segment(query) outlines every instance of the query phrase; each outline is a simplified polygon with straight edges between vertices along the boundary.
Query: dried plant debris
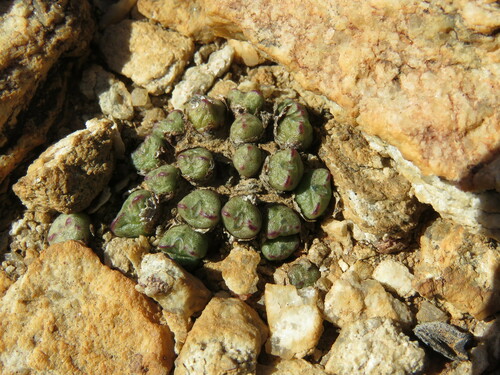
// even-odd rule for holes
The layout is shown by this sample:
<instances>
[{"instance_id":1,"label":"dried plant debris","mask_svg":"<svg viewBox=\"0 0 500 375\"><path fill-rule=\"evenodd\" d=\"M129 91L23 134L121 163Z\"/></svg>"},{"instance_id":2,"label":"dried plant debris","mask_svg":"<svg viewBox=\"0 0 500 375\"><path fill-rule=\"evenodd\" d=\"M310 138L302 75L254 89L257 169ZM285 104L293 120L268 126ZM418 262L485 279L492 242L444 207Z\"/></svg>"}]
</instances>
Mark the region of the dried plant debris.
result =
<instances>
[{"instance_id":1,"label":"dried plant debris","mask_svg":"<svg viewBox=\"0 0 500 375\"><path fill-rule=\"evenodd\" d=\"M463 332L454 326L444 322L428 322L417 325L413 330L416 336L424 343L435 351L452 360L468 360L469 358L466 347L472 339L474 337L468 332Z\"/></svg>"}]
</instances>

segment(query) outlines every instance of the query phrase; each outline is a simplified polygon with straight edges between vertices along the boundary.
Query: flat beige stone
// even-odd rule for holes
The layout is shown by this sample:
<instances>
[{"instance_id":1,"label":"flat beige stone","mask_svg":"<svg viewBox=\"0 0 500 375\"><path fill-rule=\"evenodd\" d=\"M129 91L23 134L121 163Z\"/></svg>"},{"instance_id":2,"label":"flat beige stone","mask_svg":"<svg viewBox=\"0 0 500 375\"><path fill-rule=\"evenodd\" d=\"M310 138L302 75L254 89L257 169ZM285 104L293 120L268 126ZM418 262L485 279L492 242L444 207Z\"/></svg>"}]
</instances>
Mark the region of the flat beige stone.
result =
<instances>
[{"instance_id":1,"label":"flat beige stone","mask_svg":"<svg viewBox=\"0 0 500 375\"><path fill-rule=\"evenodd\" d=\"M166 30L160 26L146 21L134 21L128 19L106 28L100 42L100 48L109 67L114 71L130 78L134 83L147 89L151 94L159 95L171 90L174 82L183 71L194 51L194 44L190 39L174 31Z\"/></svg>"},{"instance_id":2,"label":"flat beige stone","mask_svg":"<svg viewBox=\"0 0 500 375\"><path fill-rule=\"evenodd\" d=\"M159 311L153 302L135 290L133 281L101 264L100 260L91 250L77 242L72 241L50 246L29 266L25 275L9 288L0 301L0 374L22 373L34 374L167 374L172 366L174 353L172 337L169 328L158 323Z\"/></svg>"},{"instance_id":3,"label":"flat beige stone","mask_svg":"<svg viewBox=\"0 0 500 375\"><path fill-rule=\"evenodd\" d=\"M203 41L218 36L241 39L245 38L275 61L286 66L306 89L321 93L341 106L348 120L361 126L366 132L380 137L400 150L405 158L413 162L427 175L437 175L451 181L461 181L468 189L494 189L495 175L474 180L474 175L487 163L497 156L500 144L499 98L500 84L498 64L498 34L493 33L500 26L500 9L493 4L489 5L482 1L404 1L370 0L359 1L339 0L318 1L314 0L252 1L224 0L220 1L202 0L183 1L180 7L177 0L164 1L138 0L138 8L141 14Z\"/></svg>"}]
</instances>

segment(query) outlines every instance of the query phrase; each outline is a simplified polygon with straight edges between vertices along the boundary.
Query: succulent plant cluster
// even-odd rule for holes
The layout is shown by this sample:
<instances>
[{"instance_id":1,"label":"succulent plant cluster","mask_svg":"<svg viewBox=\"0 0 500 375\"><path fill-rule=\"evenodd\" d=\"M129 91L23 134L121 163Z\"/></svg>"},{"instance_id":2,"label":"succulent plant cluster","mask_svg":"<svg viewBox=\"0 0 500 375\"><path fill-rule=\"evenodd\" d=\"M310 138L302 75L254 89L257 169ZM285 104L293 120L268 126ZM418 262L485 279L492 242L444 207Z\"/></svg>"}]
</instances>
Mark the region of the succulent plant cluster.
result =
<instances>
[{"instance_id":1,"label":"succulent plant cluster","mask_svg":"<svg viewBox=\"0 0 500 375\"><path fill-rule=\"evenodd\" d=\"M113 234L120 237L157 236L157 248L185 267L195 267L206 254L213 237L223 238L227 241L249 241L268 261L283 261L300 248L304 232L304 223L314 221L327 210L332 196L330 171L322 167L319 159L307 153L313 143L314 131L304 106L293 100L285 100L271 108L259 91L244 92L234 89L229 92L225 102L198 94L189 101L184 112L175 110L156 124L151 133L131 154L131 163L143 178L142 184L129 195L109 227ZM56 233L62 225L57 219L50 231ZM86 241L86 235L79 233L75 237ZM299 269L295 271L298 276L309 270ZM158 231L158 225L166 230Z\"/></svg>"}]
</instances>

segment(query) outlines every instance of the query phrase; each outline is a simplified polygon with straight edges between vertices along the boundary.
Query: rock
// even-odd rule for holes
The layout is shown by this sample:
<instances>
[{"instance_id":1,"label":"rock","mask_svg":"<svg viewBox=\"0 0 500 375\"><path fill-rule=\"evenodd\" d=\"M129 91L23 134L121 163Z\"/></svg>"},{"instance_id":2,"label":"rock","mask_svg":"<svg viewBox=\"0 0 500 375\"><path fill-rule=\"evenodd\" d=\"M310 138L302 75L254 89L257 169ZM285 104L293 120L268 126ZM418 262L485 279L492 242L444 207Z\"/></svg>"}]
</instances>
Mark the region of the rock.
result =
<instances>
[{"instance_id":1,"label":"rock","mask_svg":"<svg viewBox=\"0 0 500 375\"><path fill-rule=\"evenodd\" d=\"M399 262L387 259L381 262L375 269L373 273L373 278L390 290L396 292L401 297L406 298L412 296L416 293L412 286L413 275L410 272L406 266Z\"/></svg>"},{"instance_id":2,"label":"rock","mask_svg":"<svg viewBox=\"0 0 500 375\"><path fill-rule=\"evenodd\" d=\"M172 90L173 83L182 73L186 65L193 55L194 46L191 40L173 31L168 31L157 25L144 21L135 21L127 19L115 25L111 25L105 29L100 41L100 48L108 65L112 70L129 78L136 84L145 88L153 95L159 95Z\"/></svg>"},{"instance_id":3,"label":"rock","mask_svg":"<svg viewBox=\"0 0 500 375\"><path fill-rule=\"evenodd\" d=\"M424 300L421 305L416 315L417 321L420 323L430 322L434 322L439 321L444 322L448 321L448 315L440 309L430 302Z\"/></svg>"},{"instance_id":4,"label":"rock","mask_svg":"<svg viewBox=\"0 0 500 375\"><path fill-rule=\"evenodd\" d=\"M463 227L438 218L425 232L420 239L420 249L418 261L414 269L414 285L419 294L427 298L436 298L447 301L461 312L471 314L477 319L482 320L500 310L500 292L497 287L500 283L500 276L498 272L500 268L500 253L497 243L490 240L483 236L470 234Z\"/></svg>"},{"instance_id":5,"label":"rock","mask_svg":"<svg viewBox=\"0 0 500 375\"><path fill-rule=\"evenodd\" d=\"M226 45L225 47L211 54L207 63L187 69L181 81L176 86L172 93L171 104L176 109L182 109L189 99L195 94L203 94L207 92L213 84L216 78L219 77L228 70L232 62L234 50L230 45Z\"/></svg>"},{"instance_id":6,"label":"rock","mask_svg":"<svg viewBox=\"0 0 500 375\"><path fill-rule=\"evenodd\" d=\"M344 207L344 217L352 221L356 228L354 233L357 240L370 242L381 252L391 252L400 250L404 248L417 224L424 207L413 195L410 183L394 169L392 161L386 157L371 149L369 144L358 129L331 120L325 126L327 136L321 145L318 153L332 174L335 186L341 196Z\"/></svg>"},{"instance_id":7,"label":"rock","mask_svg":"<svg viewBox=\"0 0 500 375\"><path fill-rule=\"evenodd\" d=\"M143 257L139 273L138 283L136 289L157 301L165 311L181 315L187 318L200 311L206 306L211 297L210 291L205 287L201 281L190 274L183 269L172 260L162 253L148 254Z\"/></svg>"},{"instance_id":8,"label":"rock","mask_svg":"<svg viewBox=\"0 0 500 375\"><path fill-rule=\"evenodd\" d=\"M105 114L120 120L128 120L132 118L134 114L132 103L132 98L125 85L122 81L116 79L114 75L106 71L98 65L93 65L83 72L82 80L80 84L81 90L88 99L92 99L97 98L101 111Z\"/></svg>"},{"instance_id":9,"label":"rock","mask_svg":"<svg viewBox=\"0 0 500 375\"><path fill-rule=\"evenodd\" d=\"M254 250L245 248L241 246L234 247L226 258L220 262L208 265L212 271L219 271L226 286L231 292L243 299L247 298L257 291L257 284L259 280L259 276L257 272L257 267L260 261L260 255Z\"/></svg>"},{"instance_id":10,"label":"rock","mask_svg":"<svg viewBox=\"0 0 500 375\"><path fill-rule=\"evenodd\" d=\"M471 231L485 234L500 241L500 195L494 190L478 193L463 191L460 186L448 182L436 176L426 176L412 163L404 159L399 150L382 142L377 138L367 136L370 146L379 153L393 159L395 168L411 183L413 192L420 202L429 204L443 217L466 227Z\"/></svg>"},{"instance_id":11,"label":"rock","mask_svg":"<svg viewBox=\"0 0 500 375\"><path fill-rule=\"evenodd\" d=\"M286 66L306 89L324 94L340 106L352 123L356 122L368 133L379 137L400 150L404 158L412 162L426 175L436 175L451 181L467 183L472 189L483 190L493 187L476 182L473 177L487 164L497 157L500 142L499 99L498 94L500 82L495 52L499 34L479 34L498 29L500 24L498 7L463 1L449 2L434 0L430 2L410 1L401 2L376 0L359 2L331 0L319 3L313 0L290 0L277 2L257 1L249 2L230 0L219 1L201 0L184 1L181 7L174 1L138 0L138 9L145 16L203 41L218 36L248 40L275 61Z\"/></svg>"},{"instance_id":12,"label":"rock","mask_svg":"<svg viewBox=\"0 0 500 375\"><path fill-rule=\"evenodd\" d=\"M73 59L83 54L89 45L94 28L88 1L69 0L48 0L32 1L16 0L2 6L0 17L0 144L2 151L0 157L0 182L34 149L46 141L47 132L51 128L64 101L69 68ZM59 57L64 57L65 61L58 65Z\"/></svg>"},{"instance_id":13,"label":"rock","mask_svg":"<svg viewBox=\"0 0 500 375\"><path fill-rule=\"evenodd\" d=\"M338 375L350 375L355 373L367 375L381 375L414 374L422 372L425 366L425 353L416 342L412 341L398 329L390 319L373 318L359 320L342 329L330 351L331 355L325 367L326 373Z\"/></svg>"},{"instance_id":14,"label":"rock","mask_svg":"<svg viewBox=\"0 0 500 375\"><path fill-rule=\"evenodd\" d=\"M176 367L174 373L175 375L200 374L223 374L228 373L239 375L256 373L257 359L261 348L267 337L267 328L256 312L239 299L214 297L203 311L201 316L196 320L178 357L175 362Z\"/></svg>"},{"instance_id":15,"label":"rock","mask_svg":"<svg viewBox=\"0 0 500 375\"><path fill-rule=\"evenodd\" d=\"M153 302L134 290L133 281L101 264L98 257L90 250L77 242L71 241L50 246L29 267L25 275L11 286L0 301L0 373L52 373L56 374L97 373L139 373L147 367L149 374L165 374L171 370L174 355L171 334L167 326L158 324L159 311Z\"/></svg>"},{"instance_id":16,"label":"rock","mask_svg":"<svg viewBox=\"0 0 500 375\"><path fill-rule=\"evenodd\" d=\"M257 371L257 375L326 375L326 372L319 367L308 362L302 359L298 359L286 360L281 359L270 365L264 366L260 364Z\"/></svg>"},{"instance_id":17,"label":"rock","mask_svg":"<svg viewBox=\"0 0 500 375\"><path fill-rule=\"evenodd\" d=\"M174 336L174 340L175 344L174 346L174 350L177 356L179 354L187 338L187 336L193 325L193 319L180 314L173 313L166 310L162 310L163 317L166 323Z\"/></svg>"},{"instance_id":18,"label":"rock","mask_svg":"<svg viewBox=\"0 0 500 375\"><path fill-rule=\"evenodd\" d=\"M421 341L433 350L451 360L467 360L468 358L467 348L473 337L469 332L463 331L452 325L444 322L428 322L416 325L413 331L420 341Z\"/></svg>"},{"instance_id":19,"label":"rock","mask_svg":"<svg viewBox=\"0 0 500 375\"><path fill-rule=\"evenodd\" d=\"M115 153L120 136L117 128L111 120L101 119L93 119L86 123L86 129L77 131L69 135L47 149L28 168L27 175L21 178L13 187L14 192L22 201L24 205L31 209L52 210L64 213L77 213L88 207L92 201L109 182L115 163Z\"/></svg>"},{"instance_id":20,"label":"rock","mask_svg":"<svg viewBox=\"0 0 500 375\"><path fill-rule=\"evenodd\" d=\"M259 51L251 43L234 39L232 39L227 42L234 50L234 60L238 63L251 67L264 63L266 60Z\"/></svg>"},{"instance_id":21,"label":"rock","mask_svg":"<svg viewBox=\"0 0 500 375\"><path fill-rule=\"evenodd\" d=\"M103 257L104 264L111 268L115 268L119 270L124 274L137 276L138 275L142 260L145 255L150 252L151 247L146 237L142 236L136 238L129 238L115 237L104 246Z\"/></svg>"},{"instance_id":22,"label":"rock","mask_svg":"<svg viewBox=\"0 0 500 375\"><path fill-rule=\"evenodd\" d=\"M394 297L383 288L382 284L373 279L361 280L356 272L350 271L343 274L341 278L335 281L325 297L324 310L325 318L336 325L342 328L353 322L362 319L377 317L389 318L407 327L411 325L414 319L412 313L406 305Z\"/></svg>"},{"instance_id":23,"label":"rock","mask_svg":"<svg viewBox=\"0 0 500 375\"><path fill-rule=\"evenodd\" d=\"M284 285L266 284L265 291L265 301L266 311L270 332L270 336L266 344L266 349L267 353L278 356L285 359L297 358L301 358L311 353L316 346L323 331L323 320L318 305L319 296L317 290L313 288L305 288L298 290L293 285Z\"/></svg>"}]
</instances>

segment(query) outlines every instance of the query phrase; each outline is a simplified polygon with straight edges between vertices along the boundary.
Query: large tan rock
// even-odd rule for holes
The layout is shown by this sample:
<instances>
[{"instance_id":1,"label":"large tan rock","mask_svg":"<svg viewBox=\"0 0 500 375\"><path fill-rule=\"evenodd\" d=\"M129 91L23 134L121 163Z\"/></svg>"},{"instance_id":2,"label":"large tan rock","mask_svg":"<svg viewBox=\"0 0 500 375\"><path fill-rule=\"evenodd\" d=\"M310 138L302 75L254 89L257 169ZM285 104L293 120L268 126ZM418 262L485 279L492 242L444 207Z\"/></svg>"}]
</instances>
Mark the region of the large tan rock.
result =
<instances>
[{"instance_id":1,"label":"large tan rock","mask_svg":"<svg viewBox=\"0 0 500 375\"><path fill-rule=\"evenodd\" d=\"M421 247L418 260L414 270L415 278L413 282L416 289L421 295L430 299L439 298L452 304L455 308L464 313L469 313L477 319L484 319L500 310L500 293L498 289L500 282L500 276L498 272L500 268L500 253L497 244L483 236L471 234L462 227L443 220L439 220L429 226L421 238Z\"/></svg>"},{"instance_id":2,"label":"large tan rock","mask_svg":"<svg viewBox=\"0 0 500 375\"><path fill-rule=\"evenodd\" d=\"M116 126L112 121L104 119L93 119L88 121L86 129L77 131L69 135L47 149L29 167L26 176L22 177L13 187L14 192L28 208L69 213L80 212L89 206L92 201L109 182L115 163L115 153L119 152L120 135Z\"/></svg>"},{"instance_id":3,"label":"large tan rock","mask_svg":"<svg viewBox=\"0 0 500 375\"><path fill-rule=\"evenodd\" d=\"M61 56L67 57L80 55L87 48L93 33L93 24L90 7L88 1L70 0L50 0L31 1L17 0L1 6L0 19L0 182L4 179L26 156L34 148L45 142L47 133L56 117L52 112L63 101L66 90L65 63L61 64L52 75L49 73ZM29 104L35 96L35 103ZM40 87L43 93L37 92Z\"/></svg>"},{"instance_id":4,"label":"large tan rock","mask_svg":"<svg viewBox=\"0 0 500 375\"><path fill-rule=\"evenodd\" d=\"M332 0L319 2L314 0L256 1L249 2L233 0L213 1L208 0L170 1L138 0L138 10L146 16L204 42L216 36L246 38L274 60L287 66L304 87L323 94L340 105L352 123L358 123L366 132L379 137L399 148L405 158L413 162L427 175L437 175L452 181L460 181L472 189L492 188L498 172L490 171L487 178L473 179L483 166L497 156L500 143L499 98L498 93L500 86L497 49L499 35L494 33L500 25L500 10L495 4L482 1L455 1L435 0L428 2L413 0L398 1L378 0L351 1L347 0Z\"/></svg>"},{"instance_id":5,"label":"large tan rock","mask_svg":"<svg viewBox=\"0 0 500 375\"><path fill-rule=\"evenodd\" d=\"M174 355L172 338L168 327L158 323L159 311L153 302L135 290L133 281L101 264L99 259L91 250L76 242L71 241L49 247L30 265L26 274L7 290L0 302L0 373L7 374L19 373L40 374L142 374L148 368L147 374L166 374L171 369Z\"/></svg>"}]
</instances>

